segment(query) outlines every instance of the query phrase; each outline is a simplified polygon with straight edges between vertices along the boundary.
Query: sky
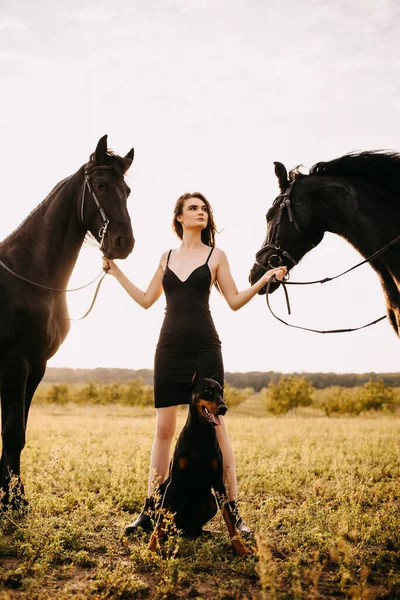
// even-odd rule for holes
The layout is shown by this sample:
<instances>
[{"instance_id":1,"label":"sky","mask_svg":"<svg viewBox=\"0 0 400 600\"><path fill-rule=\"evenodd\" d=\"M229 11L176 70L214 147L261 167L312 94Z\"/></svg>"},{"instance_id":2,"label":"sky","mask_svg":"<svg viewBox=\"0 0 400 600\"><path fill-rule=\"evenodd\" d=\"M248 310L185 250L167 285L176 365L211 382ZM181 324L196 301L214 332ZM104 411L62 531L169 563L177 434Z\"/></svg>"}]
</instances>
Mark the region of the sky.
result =
<instances>
[{"instance_id":1,"label":"sky","mask_svg":"<svg viewBox=\"0 0 400 600\"><path fill-rule=\"evenodd\" d=\"M219 231L217 243L227 254L238 289L247 288L249 271L265 236L265 214L278 192L272 161L281 161L289 168L302 164L306 169L319 161L330 160L353 150L390 149L400 151L400 10L395 0L269 0L100 0L92 2L45 0L39 2L2 0L0 7L0 157L2 168L0 239L6 237L61 179L75 172L87 160L101 136L108 133L109 147L124 156L133 145L136 157L126 180L132 189L129 206L136 242L133 253L119 265L138 287L146 288L164 251L179 244L171 229L172 210L177 197L187 191L201 190L211 202ZM265 297L257 296L239 312L232 312L216 290L211 293L211 309L221 341L227 371L392 372L399 371L399 341L386 321L358 333L321 335L291 329L274 320L266 308ZM48 365L78 368L110 367L151 368L165 306L164 296L147 312L134 303L111 276L107 276L91 315L83 322L73 322L67 339ZM331 284L290 289L292 311L291 322L313 328L355 327L385 314L383 294L376 273L367 265ZM341 238L328 234L318 248L309 253L292 273L292 280L301 281L333 276L360 261L360 255ZM101 256L95 248L83 247L70 283L74 287L85 283L101 272ZM71 317L79 317L87 310L94 288L68 295ZM279 291L270 298L275 312L286 320L284 297Z\"/></svg>"}]
</instances>

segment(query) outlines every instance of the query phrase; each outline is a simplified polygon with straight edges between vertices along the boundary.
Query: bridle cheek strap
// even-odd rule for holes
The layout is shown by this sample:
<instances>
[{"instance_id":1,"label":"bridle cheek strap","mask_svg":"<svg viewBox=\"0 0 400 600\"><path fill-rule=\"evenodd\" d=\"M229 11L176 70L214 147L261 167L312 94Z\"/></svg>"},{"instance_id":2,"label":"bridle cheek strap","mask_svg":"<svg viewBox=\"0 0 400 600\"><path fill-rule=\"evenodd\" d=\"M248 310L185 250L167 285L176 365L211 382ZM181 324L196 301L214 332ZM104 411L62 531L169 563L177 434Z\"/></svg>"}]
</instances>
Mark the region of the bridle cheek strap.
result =
<instances>
[{"instance_id":1,"label":"bridle cheek strap","mask_svg":"<svg viewBox=\"0 0 400 600\"><path fill-rule=\"evenodd\" d=\"M103 225L100 229L98 235L100 239L100 249L102 250L104 245L104 241L107 231L109 223L109 220L94 191L91 184L90 177L90 171L97 169L104 169L111 170L111 167L103 166L99 166L89 170L85 170L85 178L83 186L80 216L81 223L87 228L84 219L84 206L86 191L86 187L93 199L103 221Z\"/></svg>"}]
</instances>

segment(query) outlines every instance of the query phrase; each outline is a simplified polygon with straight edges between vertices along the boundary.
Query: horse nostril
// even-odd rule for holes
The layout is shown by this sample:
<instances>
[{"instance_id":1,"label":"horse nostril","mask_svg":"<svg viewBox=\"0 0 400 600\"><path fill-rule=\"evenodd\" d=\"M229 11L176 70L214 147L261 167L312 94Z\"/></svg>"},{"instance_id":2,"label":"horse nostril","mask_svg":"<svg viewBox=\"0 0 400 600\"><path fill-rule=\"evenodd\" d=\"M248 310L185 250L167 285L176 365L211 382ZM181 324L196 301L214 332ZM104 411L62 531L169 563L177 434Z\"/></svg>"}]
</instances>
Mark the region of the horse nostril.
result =
<instances>
[{"instance_id":1,"label":"horse nostril","mask_svg":"<svg viewBox=\"0 0 400 600\"><path fill-rule=\"evenodd\" d=\"M118 236L115 240L115 249L119 251L126 252L128 252L132 250L134 246L135 242L135 241L134 237Z\"/></svg>"},{"instance_id":2,"label":"horse nostril","mask_svg":"<svg viewBox=\"0 0 400 600\"><path fill-rule=\"evenodd\" d=\"M114 237L110 237L106 242L115 259L116 258L126 258L134 248L135 241L133 235L125 234L123 235L119 235Z\"/></svg>"},{"instance_id":3,"label":"horse nostril","mask_svg":"<svg viewBox=\"0 0 400 600\"><path fill-rule=\"evenodd\" d=\"M117 249L122 250L124 249L125 242L125 238L122 236L118 236L115 241L115 245Z\"/></svg>"}]
</instances>

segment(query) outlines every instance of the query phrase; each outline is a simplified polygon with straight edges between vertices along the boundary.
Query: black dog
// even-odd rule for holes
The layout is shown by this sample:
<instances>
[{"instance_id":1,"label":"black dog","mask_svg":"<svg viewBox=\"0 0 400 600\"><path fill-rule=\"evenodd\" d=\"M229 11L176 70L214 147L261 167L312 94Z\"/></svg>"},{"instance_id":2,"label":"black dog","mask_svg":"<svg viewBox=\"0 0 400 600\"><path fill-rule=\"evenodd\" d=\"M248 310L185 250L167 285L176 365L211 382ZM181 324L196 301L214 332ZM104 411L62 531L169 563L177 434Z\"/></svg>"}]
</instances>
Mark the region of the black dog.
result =
<instances>
[{"instance_id":1,"label":"black dog","mask_svg":"<svg viewBox=\"0 0 400 600\"><path fill-rule=\"evenodd\" d=\"M220 425L219 415L224 415L228 409L223 399L223 389L218 382L212 379L195 377L193 381L193 391L187 421L178 439L170 466L169 477L160 487L159 516L147 549L154 551L158 548L160 538L163 532L163 510L173 514L175 523L185 536L196 537L201 535L203 526L215 515L218 509L217 502L220 507L234 546L238 554L242 555L250 551L244 545L235 526L235 520L227 500L227 496L223 480L223 463L222 454L217 440L215 428ZM213 493L212 489L216 493L217 501Z\"/></svg>"}]
</instances>

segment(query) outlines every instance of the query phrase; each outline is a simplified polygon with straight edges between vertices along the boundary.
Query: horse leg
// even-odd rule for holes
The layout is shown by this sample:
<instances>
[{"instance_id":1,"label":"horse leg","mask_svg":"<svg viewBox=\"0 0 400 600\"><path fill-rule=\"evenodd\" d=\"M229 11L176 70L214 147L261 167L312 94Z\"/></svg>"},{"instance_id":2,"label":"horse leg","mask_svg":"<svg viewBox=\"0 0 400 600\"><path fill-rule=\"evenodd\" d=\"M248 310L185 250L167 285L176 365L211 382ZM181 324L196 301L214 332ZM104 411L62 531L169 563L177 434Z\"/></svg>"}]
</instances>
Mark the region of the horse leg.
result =
<instances>
[{"instance_id":1,"label":"horse leg","mask_svg":"<svg viewBox=\"0 0 400 600\"><path fill-rule=\"evenodd\" d=\"M3 491L2 502L8 504L10 500L10 487L11 477L15 476L17 485L12 497L12 503L17 506L23 499L23 486L20 480L20 456L25 443L25 431L26 427L25 410L25 394L29 368L28 362L23 357L14 355L4 367L0 387L2 410L2 457L0 465L0 487Z\"/></svg>"},{"instance_id":2,"label":"horse leg","mask_svg":"<svg viewBox=\"0 0 400 600\"><path fill-rule=\"evenodd\" d=\"M42 363L44 364L31 365L26 385L25 398L25 429L26 429L29 411L32 399L36 390L44 375L46 369L47 363Z\"/></svg>"}]
</instances>

